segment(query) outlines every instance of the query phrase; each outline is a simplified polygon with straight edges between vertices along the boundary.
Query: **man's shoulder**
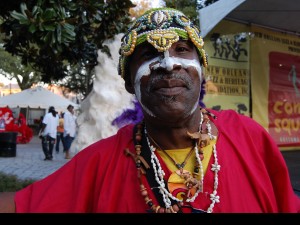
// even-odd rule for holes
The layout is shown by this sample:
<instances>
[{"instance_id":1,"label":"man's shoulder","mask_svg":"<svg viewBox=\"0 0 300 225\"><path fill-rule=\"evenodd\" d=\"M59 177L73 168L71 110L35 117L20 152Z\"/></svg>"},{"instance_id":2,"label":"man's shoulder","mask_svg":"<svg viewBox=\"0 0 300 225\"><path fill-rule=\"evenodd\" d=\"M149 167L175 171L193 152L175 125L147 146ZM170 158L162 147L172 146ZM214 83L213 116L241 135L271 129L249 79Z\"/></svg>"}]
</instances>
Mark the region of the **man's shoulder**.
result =
<instances>
[{"instance_id":1,"label":"man's shoulder","mask_svg":"<svg viewBox=\"0 0 300 225\"><path fill-rule=\"evenodd\" d=\"M257 122L252 118L251 117L246 115L240 114L236 111L232 109L228 109L224 110L216 111L209 109L207 110L212 113L215 117L214 122L220 125L223 125L228 126L228 124L238 124L243 125L241 124L248 125L260 126L258 122Z\"/></svg>"},{"instance_id":2,"label":"man's shoulder","mask_svg":"<svg viewBox=\"0 0 300 225\"><path fill-rule=\"evenodd\" d=\"M48 121L50 117L51 114L52 116L52 114L48 112L48 113L45 114L43 119L43 123L45 121Z\"/></svg>"},{"instance_id":3,"label":"man's shoulder","mask_svg":"<svg viewBox=\"0 0 300 225\"><path fill-rule=\"evenodd\" d=\"M236 111L231 109L227 109L225 110L216 111L212 110L207 110L214 114L216 117L213 121L219 129L222 129L227 130L232 128L234 130L238 129L242 129L243 127L247 127L248 132L255 131L256 133L260 131L264 132L266 131L261 124L260 124L252 118L251 117L246 115L240 114Z\"/></svg>"},{"instance_id":4,"label":"man's shoulder","mask_svg":"<svg viewBox=\"0 0 300 225\"><path fill-rule=\"evenodd\" d=\"M46 113L44 117L48 117L53 114L49 112L47 113Z\"/></svg>"},{"instance_id":5,"label":"man's shoulder","mask_svg":"<svg viewBox=\"0 0 300 225\"><path fill-rule=\"evenodd\" d=\"M64 114L64 119L67 115L68 117L71 113L68 111L67 110Z\"/></svg>"},{"instance_id":6,"label":"man's shoulder","mask_svg":"<svg viewBox=\"0 0 300 225\"><path fill-rule=\"evenodd\" d=\"M217 110L207 109L209 112L216 116L216 118L220 117L225 118L225 117L229 117L233 118L232 117L244 119L245 117L246 121L248 119L252 120L253 119L248 116L243 114L240 114L236 111L232 109L227 109L216 111Z\"/></svg>"}]
</instances>

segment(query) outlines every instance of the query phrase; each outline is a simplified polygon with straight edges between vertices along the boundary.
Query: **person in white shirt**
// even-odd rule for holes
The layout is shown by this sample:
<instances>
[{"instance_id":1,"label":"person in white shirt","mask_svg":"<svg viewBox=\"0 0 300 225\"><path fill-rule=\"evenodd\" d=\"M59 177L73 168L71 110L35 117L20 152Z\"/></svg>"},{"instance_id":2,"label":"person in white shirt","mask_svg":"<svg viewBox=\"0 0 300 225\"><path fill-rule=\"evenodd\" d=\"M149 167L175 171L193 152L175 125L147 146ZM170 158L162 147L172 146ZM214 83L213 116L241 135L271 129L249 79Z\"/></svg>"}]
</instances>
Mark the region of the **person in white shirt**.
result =
<instances>
[{"instance_id":1,"label":"person in white shirt","mask_svg":"<svg viewBox=\"0 0 300 225\"><path fill-rule=\"evenodd\" d=\"M74 114L74 106L70 105L67 108L67 110L64 115L64 131L65 153L65 157L66 159L70 159L70 148L73 141L75 137L76 133L76 117Z\"/></svg>"},{"instance_id":2,"label":"person in white shirt","mask_svg":"<svg viewBox=\"0 0 300 225\"><path fill-rule=\"evenodd\" d=\"M45 155L45 159L43 160L52 160L53 156L53 150L56 140L57 132L57 128L59 124L59 118L55 109L53 106L50 106L48 112L44 117L42 123L42 125L39 136L41 138L42 142L42 148Z\"/></svg>"}]
</instances>

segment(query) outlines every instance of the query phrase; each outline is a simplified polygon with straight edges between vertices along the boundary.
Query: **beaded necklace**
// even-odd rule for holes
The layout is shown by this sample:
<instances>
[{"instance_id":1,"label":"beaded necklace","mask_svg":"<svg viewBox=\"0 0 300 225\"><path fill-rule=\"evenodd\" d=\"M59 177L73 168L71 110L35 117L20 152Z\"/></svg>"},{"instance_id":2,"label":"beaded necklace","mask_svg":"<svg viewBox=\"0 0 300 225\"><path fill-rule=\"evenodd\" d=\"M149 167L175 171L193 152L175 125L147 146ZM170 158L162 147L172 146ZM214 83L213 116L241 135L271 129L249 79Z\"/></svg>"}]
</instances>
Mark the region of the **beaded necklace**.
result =
<instances>
[{"instance_id":1,"label":"beaded necklace","mask_svg":"<svg viewBox=\"0 0 300 225\"><path fill-rule=\"evenodd\" d=\"M183 204L183 200L177 198L170 193L165 186L164 177L165 173L162 168L158 159L154 152L155 152L156 148L150 144L145 126L144 129L144 133L145 133L148 145L151 151L151 162L153 170L154 170L155 178L159 186L159 191L162 196L165 207L158 206L153 203L152 199L150 199L147 191L145 187L142 182L141 173L146 174L141 165L142 163L147 169L150 166L145 161L141 155L140 157L141 151L142 130L143 126L142 123L137 125L137 131L135 135L136 144L135 147L136 151L136 155L130 153L128 149L125 150L125 154L129 154L135 158L136 165L138 172L138 178L140 183L140 187L141 195L143 196L146 203L150 208L152 212L159 213L176 213L181 211L180 208ZM194 148L196 156L196 162L195 169L193 174L198 175L197 171L200 170L200 179L197 181L191 177L183 177L188 185L195 186L197 190L194 195L190 199L187 195L186 202L193 202L197 197L199 193L203 191L203 179L204 181L203 169L201 161L201 150L198 149L198 144L199 143L201 149L201 143L208 141L201 139L201 135L197 138L195 133L191 134L188 131L188 134L192 139L199 139L198 143L196 143ZM220 202L220 198L217 194L218 184L218 173L220 169L220 165L218 163L216 145L214 145L213 148L214 163L211 165L211 169L214 173L214 178L213 191L210 195L211 204L209 206L206 213L212 213L214 208L215 204ZM200 132L196 132L200 134L205 133L211 138L215 138L211 133L211 128L208 117L207 115L211 114L204 109L201 109ZM206 128L204 132L202 129L203 120L206 124ZM176 203L172 205L171 200L174 200Z\"/></svg>"},{"instance_id":2,"label":"beaded necklace","mask_svg":"<svg viewBox=\"0 0 300 225\"><path fill-rule=\"evenodd\" d=\"M181 163L176 162L176 160L174 159L162 148L158 144L147 132L145 126L144 130L145 128L145 132L147 135L147 140L149 147L150 145L148 141L148 139L149 137L151 141L165 154L168 158L177 168L178 169L182 171L188 160L192 154L193 147L192 149L191 147L191 149L188 153L183 162Z\"/></svg>"},{"instance_id":3,"label":"beaded necklace","mask_svg":"<svg viewBox=\"0 0 300 225\"><path fill-rule=\"evenodd\" d=\"M164 177L165 173L162 168L158 159L155 153L156 149L153 145L151 145L149 140L147 136L146 135L148 145L151 151L151 161L155 174L155 178L158 184L160 189L160 193L162 194L163 198L166 208L172 207L171 206L171 202L170 198L178 202L182 202L184 200L179 199L171 194L167 189L165 186ZM202 163L200 159L199 154L197 154L198 151L197 142L194 148L196 155L197 163L199 166L201 173L201 177L199 182L195 181L190 182L192 187L193 185L194 187L197 183L197 191L194 196L193 198L187 198L186 201L188 202L192 202L195 200L195 196L197 196L199 192L203 190L203 168ZM192 179L191 178L189 174L180 174L185 180L189 183L188 179ZM145 134L147 135L146 128L145 130ZM188 187L190 185L187 183Z\"/></svg>"}]
</instances>

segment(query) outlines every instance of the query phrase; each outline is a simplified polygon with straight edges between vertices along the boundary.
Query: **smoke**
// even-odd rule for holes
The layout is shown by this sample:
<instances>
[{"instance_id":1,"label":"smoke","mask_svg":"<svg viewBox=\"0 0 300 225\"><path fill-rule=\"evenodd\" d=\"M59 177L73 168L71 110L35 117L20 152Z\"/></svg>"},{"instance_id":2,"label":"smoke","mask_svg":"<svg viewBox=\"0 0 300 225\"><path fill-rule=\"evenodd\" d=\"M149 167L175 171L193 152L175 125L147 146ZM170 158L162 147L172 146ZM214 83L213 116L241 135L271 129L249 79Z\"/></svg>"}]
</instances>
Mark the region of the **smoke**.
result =
<instances>
[{"instance_id":1,"label":"smoke","mask_svg":"<svg viewBox=\"0 0 300 225\"><path fill-rule=\"evenodd\" d=\"M117 34L113 40L108 40L104 43L110 49L111 57L99 50L98 53L98 64L95 68L96 76L94 81L93 90L81 104L81 112L77 118L78 132L71 146L71 152L75 154L87 146L99 140L110 136L116 133L119 127L115 125L112 125L112 121L117 117L121 115L125 109L134 108L133 99L134 101L134 96L130 94L125 90L124 81L118 74L117 65L118 67L119 48L121 44L121 38L124 34Z\"/></svg>"}]
</instances>

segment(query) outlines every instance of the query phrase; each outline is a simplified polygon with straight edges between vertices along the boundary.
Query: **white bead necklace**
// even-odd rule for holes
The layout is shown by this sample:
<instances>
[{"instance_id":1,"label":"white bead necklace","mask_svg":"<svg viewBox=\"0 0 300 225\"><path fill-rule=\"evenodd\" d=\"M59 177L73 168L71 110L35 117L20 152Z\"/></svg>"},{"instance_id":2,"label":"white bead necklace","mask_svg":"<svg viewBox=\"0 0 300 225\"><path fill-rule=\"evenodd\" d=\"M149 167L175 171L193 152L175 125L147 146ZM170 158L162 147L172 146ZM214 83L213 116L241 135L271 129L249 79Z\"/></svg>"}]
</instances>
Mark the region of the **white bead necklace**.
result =
<instances>
[{"instance_id":1,"label":"white bead necklace","mask_svg":"<svg viewBox=\"0 0 300 225\"><path fill-rule=\"evenodd\" d=\"M165 206L167 209L173 206L171 204L171 199L181 203L183 200L177 198L170 193L166 188L164 178L165 174L155 153L156 149L150 142L147 133L145 125L144 130L148 146L151 151L151 162L154 172L155 176L155 180L156 180L159 186L159 191L162 195ZM214 173L214 178L213 191L210 196L211 203L207 210L207 213L212 213L214 208L215 204L220 202L220 198L217 194L218 184L218 173L220 170L220 165L218 164L217 153L216 145L213 145L213 150L214 162L211 166L211 169ZM190 198L185 199L188 202L194 202L200 192L203 192L203 187L204 175L202 162L199 155L199 151L197 141L194 149L195 151L196 159L200 167L200 180L201 188L198 188L194 195ZM216 139L216 137L211 134L211 126L208 119L206 123L208 134L211 139ZM203 114L201 111L200 128L202 127L203 119Z\"/></svg>"}]
</instances>

